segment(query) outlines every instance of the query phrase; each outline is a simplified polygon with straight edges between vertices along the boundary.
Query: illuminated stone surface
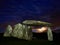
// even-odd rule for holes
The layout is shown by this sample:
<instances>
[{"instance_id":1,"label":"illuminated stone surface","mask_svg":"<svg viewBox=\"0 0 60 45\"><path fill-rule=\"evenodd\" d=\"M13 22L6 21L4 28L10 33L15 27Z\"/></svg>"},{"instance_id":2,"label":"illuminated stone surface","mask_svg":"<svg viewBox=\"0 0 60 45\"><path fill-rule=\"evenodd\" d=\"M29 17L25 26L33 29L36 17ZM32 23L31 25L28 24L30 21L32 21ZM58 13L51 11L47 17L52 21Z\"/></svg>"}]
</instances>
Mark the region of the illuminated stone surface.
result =
<instances>
[{"instance_id":1,"label":"illuminated stone surface","mask_svg":"<svg viewBox=\"0 0 60 45\"><path fill-rule=\"evenodd\" d=\"M52 32L50 28L48 28L47 35L48 35L48 39L49 41L53 41L53 36Z\"/></svg>"},{"instance_id":2,"label":"illuminated stone surface","mask_svg":"<svg viewBox=\"0 0 60 45\"><path fill-rule=\"evenodd\" d=\"M21 24L19 23L15 25L12 33L12 36L20 38L22 38L23 34L23 29Z\"/></svg>"},{"instance_id":3,"label":"illuminated stone surface","mask_svg":"<svg viewBox=\"0 0 60 45\"><path fill-rule=\"evenodd\" d=\"M20 39L31 40L32 38L32 27L30 26L42 25L47 25L45 26L49 25L48 26L51 24L49 23L37 21L35 21L29 20L31 21L26 21L22 23L24 24L17 23L19 24L14 25L14 29L12 29L12 28L9 24L4 34L4 36L9 37L7 36L11 36L16 37ZM49 41L53 41L53 35L51 30L50 27L49 27L47 33L48 39ZM45 29L44 27L43 29Z\"/></svg>"},{"instance_id":4,"label":"illuminated stone surface","mask_svg":"<svg viewBox=\"0 0 60 45\"><path fill-rule=\"evenodd\" d=\"M10 37L12 32L12 27L9 25L8 25L6 30L4 34L5 38L6 36Z\"/></svg>"}]
</instances>

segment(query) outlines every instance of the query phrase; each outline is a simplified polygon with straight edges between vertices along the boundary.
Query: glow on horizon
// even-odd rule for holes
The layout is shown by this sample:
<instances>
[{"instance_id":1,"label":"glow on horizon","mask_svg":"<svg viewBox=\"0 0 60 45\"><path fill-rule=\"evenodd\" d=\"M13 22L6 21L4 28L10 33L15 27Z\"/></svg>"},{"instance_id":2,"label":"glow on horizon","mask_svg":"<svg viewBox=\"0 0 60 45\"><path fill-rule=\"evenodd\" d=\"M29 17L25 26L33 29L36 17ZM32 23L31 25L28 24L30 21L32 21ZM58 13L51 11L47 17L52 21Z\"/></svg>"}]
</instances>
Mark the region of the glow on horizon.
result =
<instances>
[{"instance_id":1,"label":"glow on horizon","mask_svg":"<svg viewBox=\"0 0 60 45\"><path fill-rule=\"evenodd\" d=\"M33 29L32 28L33 32L39 33L42 33L47 31L48 27L44 27L40 28Z\"/></svg>"}]
</instances>

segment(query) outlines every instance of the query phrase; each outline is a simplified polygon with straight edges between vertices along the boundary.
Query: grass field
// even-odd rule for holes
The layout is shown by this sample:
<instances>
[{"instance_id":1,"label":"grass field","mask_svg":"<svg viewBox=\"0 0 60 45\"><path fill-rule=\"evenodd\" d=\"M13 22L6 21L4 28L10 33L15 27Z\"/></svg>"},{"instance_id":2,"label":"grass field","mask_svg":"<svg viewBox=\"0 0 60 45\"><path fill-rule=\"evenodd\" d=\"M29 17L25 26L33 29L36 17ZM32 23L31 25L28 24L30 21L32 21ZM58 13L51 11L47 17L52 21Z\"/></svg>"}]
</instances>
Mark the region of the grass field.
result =
<instances>
[{"instance_id":1,"label":"grass field","mask_svg":"<svg viewBox=\"0 0 60 45\"><path fill-rule=\"evenodd\" d=\"M15 38L10 38L6 37L8 38L4 38L0 40L0 42L1 40L0 45L54 45L58 44L54 41L50 42L51 41L40 39L42 40L35 40L37 39L29 41L28 41Z\"/></svg>"},{"instance_id":2,"label":"grass field","mask_svg":"<svg viewBox=\"0 0 60 45\"><path fill-rule=\"evenodd\" d=\"M60 45L60 41L56 40L52 41L48 41L47 39L35 39L30 41L18 39L19 38L9 37L11 38L7 37L4 37L0 35L0 45Z\"/></svg>"}]
</instances>

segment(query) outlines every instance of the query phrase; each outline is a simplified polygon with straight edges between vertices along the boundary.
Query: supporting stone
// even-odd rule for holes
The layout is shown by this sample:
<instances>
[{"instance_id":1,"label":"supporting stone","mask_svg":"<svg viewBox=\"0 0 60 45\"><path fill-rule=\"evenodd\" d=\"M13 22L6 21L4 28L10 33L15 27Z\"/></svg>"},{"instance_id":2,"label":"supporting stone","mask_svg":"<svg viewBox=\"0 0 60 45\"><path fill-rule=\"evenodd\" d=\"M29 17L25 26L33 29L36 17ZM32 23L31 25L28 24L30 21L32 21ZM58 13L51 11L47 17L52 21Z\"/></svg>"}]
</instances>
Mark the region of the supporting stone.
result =
<instances>
[{"instance_id":1,"label":"supporting stone","mask_svg":"<svg viewBox=\"0 0 60 45\"><path fill-rule=\"evenodd\" d=\"M12 27L9 25L8 25L5 32L3 36L8 37L10 37L12 32Z\"/></svg>"},{"instance_id":2,"label":"supporting stone","mask_svg":"<svg viewBox=\"0 0 60 45\"><path fill-rule=\"evenodd\" d=\"M50 27L48 27L48 29L47 33L48 39L49 41L53 41L53 36L52 31Z\"/></svg>"}]
</instances>

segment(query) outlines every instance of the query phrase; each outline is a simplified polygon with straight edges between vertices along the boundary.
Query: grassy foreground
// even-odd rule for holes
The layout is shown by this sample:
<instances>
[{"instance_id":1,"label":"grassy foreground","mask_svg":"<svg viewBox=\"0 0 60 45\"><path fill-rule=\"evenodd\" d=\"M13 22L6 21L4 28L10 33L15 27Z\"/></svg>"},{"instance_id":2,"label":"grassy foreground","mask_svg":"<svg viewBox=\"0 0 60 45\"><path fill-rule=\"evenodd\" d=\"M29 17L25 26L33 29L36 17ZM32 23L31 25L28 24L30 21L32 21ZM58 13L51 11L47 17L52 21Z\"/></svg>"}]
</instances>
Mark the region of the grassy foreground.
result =
<instances>
[{"instance_id":1,"label":"grassy foreground","mask_svg":"<svg viewBox=\"0 0 60 45\"><path fill-rule=\"evenodd\" d=\"M3 37L3 34L0 34L0 45L60 45L60 40L59 42L60 38L59 35L55 34L54 33L55 37L54 40L55 38L55 40L51 42L46 39L36 39L29 41L16 38L12 37ZM59 38L56 38L57 37Z\"/></svg>"},{"instance_id":2,"label":"grassy foreground","mask_svg":"<svg viewBox=\"0 0 60 45\"><path fill-rule=\"evenodd\" d=\"M42 40L44 39L39 40L37 39L29 41L19 39L11 37L12 38L6 37L8 38L5 37L1 38L0 37L0 42L1 40L0 45L60 45L57 41L53 41L51 42L47 40Z\"/></svg>"}]
</instances>

